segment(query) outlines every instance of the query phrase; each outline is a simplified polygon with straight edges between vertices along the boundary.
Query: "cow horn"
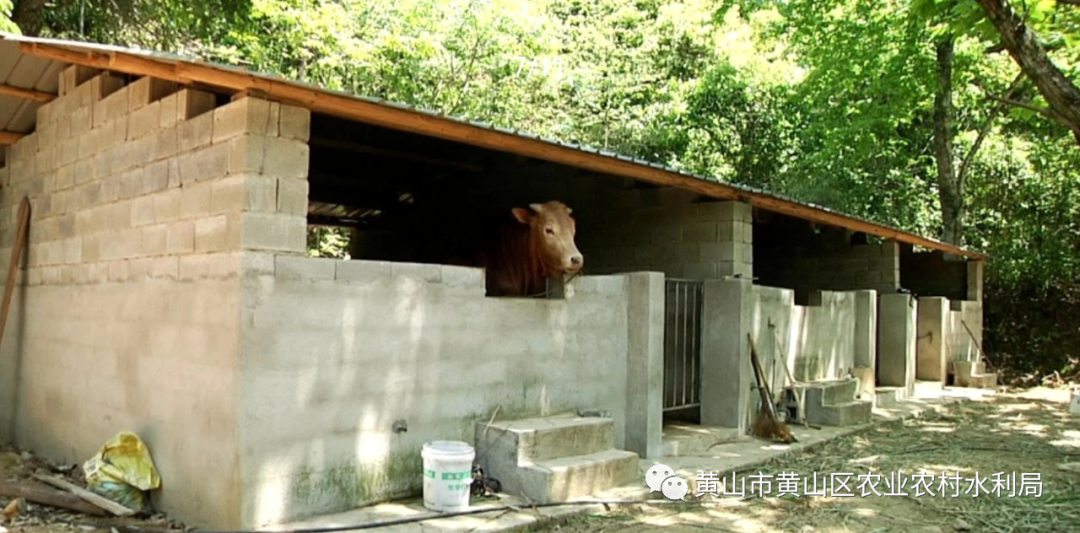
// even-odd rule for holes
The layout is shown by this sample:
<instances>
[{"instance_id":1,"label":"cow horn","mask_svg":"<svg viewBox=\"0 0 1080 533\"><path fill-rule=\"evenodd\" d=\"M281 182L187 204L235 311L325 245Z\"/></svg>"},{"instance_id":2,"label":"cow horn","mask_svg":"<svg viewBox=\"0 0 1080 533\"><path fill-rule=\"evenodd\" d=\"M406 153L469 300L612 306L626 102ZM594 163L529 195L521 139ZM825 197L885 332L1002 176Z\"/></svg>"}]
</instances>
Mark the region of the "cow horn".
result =
<instances>
[{"instance_id":1,"label":"cow horn","mask_svg":"<svg viewBox=\"0 0 1080 533\"><path fill-rule=\"evenodd\" d=\"M534 211L538 213L540 213L542 209L543 205L536 203L532 203L534 204L530 204L530 208Z\"/></svg>"}]
</instances>

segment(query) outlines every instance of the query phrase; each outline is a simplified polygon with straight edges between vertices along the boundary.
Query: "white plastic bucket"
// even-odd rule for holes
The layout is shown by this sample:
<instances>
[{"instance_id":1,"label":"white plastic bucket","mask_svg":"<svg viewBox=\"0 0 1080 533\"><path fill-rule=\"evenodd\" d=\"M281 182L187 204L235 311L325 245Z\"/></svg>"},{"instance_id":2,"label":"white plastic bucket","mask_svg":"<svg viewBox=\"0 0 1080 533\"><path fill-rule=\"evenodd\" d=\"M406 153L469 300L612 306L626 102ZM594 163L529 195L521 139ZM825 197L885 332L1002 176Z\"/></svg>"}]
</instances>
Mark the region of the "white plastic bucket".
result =
<instances>
[{"instance_id":1,"label":"white plastic bucket","mask_svg":"<svg viewBox=\"0 0 1080 533\"><path fill-rule=\"evenodd\" d=\"M424 506L429 510L443 512L454 512L466 510L469 506L472 477L472 466L475 456L474 448L465 442L455 441L434 441L423 445L422 454L424 472L423 487Z\"/></svg>"}]
</instances>

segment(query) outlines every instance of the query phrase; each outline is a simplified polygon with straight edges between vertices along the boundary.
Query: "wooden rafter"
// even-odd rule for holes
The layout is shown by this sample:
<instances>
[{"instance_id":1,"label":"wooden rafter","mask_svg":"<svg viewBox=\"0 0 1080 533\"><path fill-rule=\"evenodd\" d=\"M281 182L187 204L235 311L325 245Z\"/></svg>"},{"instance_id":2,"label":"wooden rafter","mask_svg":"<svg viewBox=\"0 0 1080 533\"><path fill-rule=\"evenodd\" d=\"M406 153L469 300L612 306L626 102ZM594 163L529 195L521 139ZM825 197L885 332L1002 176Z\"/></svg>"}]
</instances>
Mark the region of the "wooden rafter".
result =
<instances>
[{"instance_id":1,"label":"wooden rafter","mask_svg":"<svg viewBox=\"0 0 1080 533\"><path fill-rule=\"evenodd\" d=\"M4 84L0 84L0 95L14 96L18 98L35 100L39 102L46 103L56 98L56 95L49 93L30 89L26 89Z\"/></svg>"},{"instance_id":2,"label":"wooden rafter","mask_svg":"<svg viewBox=\"0 0 1080 533\"><path fill-rule=\"evenodd\" d=\"M330 115L393 129L549 161L588 170L687 190L717 199L742 201L754 206L818 223L846 228L881 237L978 259L987 259L984 254L824 209L778 198L767 193L747 191L721 182L705 180L611 156L586 151L414 111L359 99L343 94L325 91L239 70L181 61L157 59L120 51L76 50L44 43L20 43L21 52L29 55L120 72L153 77L186 84L201 83L234 91L258 91L276 100Z\"/></svg>"},{"instance_id":3,"label":"wooden rafter","mask_svg":"<svg viewBox=\"0 0 1080 533\"><path fill-rule=\"evenodd\" d=\"M6 146L13 145L26 135L25 134L13 132L4 131L0 131L0 146Z\"/></svg>"}]
</instances>

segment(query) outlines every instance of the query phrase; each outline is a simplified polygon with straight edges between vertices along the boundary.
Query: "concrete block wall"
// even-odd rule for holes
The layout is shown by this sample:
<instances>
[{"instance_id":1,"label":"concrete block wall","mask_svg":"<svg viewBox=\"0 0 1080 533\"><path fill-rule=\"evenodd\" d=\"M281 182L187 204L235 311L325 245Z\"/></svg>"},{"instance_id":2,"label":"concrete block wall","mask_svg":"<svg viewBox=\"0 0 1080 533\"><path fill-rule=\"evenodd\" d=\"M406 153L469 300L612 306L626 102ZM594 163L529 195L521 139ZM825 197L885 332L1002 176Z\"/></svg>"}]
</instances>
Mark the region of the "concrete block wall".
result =
<instances>
[{"instance_id":1,"label":"concrete block wall","mask_svg":"<svg viewBox=\"0 0 1080 533\"><path fill-rule=\"evenodd\" d=\"M941 251L923 252L915 252L909 244L900 247L900 281L902 286L921 297L944 297L954 301L966 299L968 290L967 273L967 261L947 261Z\"/></svg>"},{"instance_id":2,"label":"concrete block wall","mask_svg":"<svg viewBox=\"0 0 1080 533\"><path fill-rule=\"evenodd\" d=\"M874 290L880 293L895 293L900 286L900 273L899 250L897 243L893 242L862 244L850 244L844 239L835 238L835 231L829 231L816 242L810 241L799 247L767 247L759 246L755 248L755 262L761 284L794 289L802 294L817 290L847 291L856 290Z\"/></svg>"},{"instance_id":3,"label":"concrete block wall","mask_svg":"<svg viewBox=\"0 0 1080 533\"><path fill-rule=\"evenodd\" d=\"M587 251L586 263L589 271L597 274L645 270L661 272L668 278L703 280L738 275L748 278L753 276L753 236L750 204L737 202L691 202L696 195L679 190L648 189L624 191L626 198L618 204L632 206L592 214L588 230L580 230L579 247ZM656 198L661 205L651 205Z\"/></svg>"},{"instance_id":4,"label":"concrete block wall","mask_svg":"<svg viewBox=\"0 0 1080 533\"><path fill-rule=\"evenodd\" d=\"M422 264L277 256L245 275L245 301L242 311L242 404L243 524L257 527L319 512L338 510L420 491L423 442L440 439L473 441L473 423L479 420L503 420L584 409L608 410L615 419L618 448L633 440L658 449L659 427L650 443L628 438L628 388L633 381L646 388L662 383L659 378L628 380L628 360L658 370L662 357L660 312L634 319L634 325L660 331L631 337L629 301L645 308L662 308L663 293L652 278L630 282L635 276L585 276L574 279L564 300L485 299L481 269ZM658 391L634 390L643 397L659 398ZM407 432L394 432L395 421L407 423ZM638 428L654 423L643 419Z\"/></svg>"},{"instance_id":5,"label":"concrete block wall","mask_svg":"<svg viewBox=\"0 0 1080 533\"><path fill-rule=\"evenodd\" d=\"M976 361L979 356L979 349L983 342L983 307L981 301L951 301L946 324L946 331L944 335L946 342L947 358L949 362L960 361L965 362ZM964 326L965 322L971 333Z\"/></svg>"},{"instance_id":6,"label":"concrete block wall","mask_svg":"<svg viewBox=\"0 0 1080 533\"><path fill-rule=\"evenodd\" d=\"M164 488L154 497L157 507L197 526L239 527L239 370L240 273L246 270L250 251L302 254L305 246L308 112L246 97L219 107L217 96L145 77L129 83L122 78L74 66L61 74L61 96L38 109L36 130L11 147L0 175L0 260L7 261L14 241L18 203L28 195L33 210L25 274L20 278L0 355L0 436L61 464L86 461L117 431L133 430L145 439L162 476Z\"/></svg>"}]
</instances>

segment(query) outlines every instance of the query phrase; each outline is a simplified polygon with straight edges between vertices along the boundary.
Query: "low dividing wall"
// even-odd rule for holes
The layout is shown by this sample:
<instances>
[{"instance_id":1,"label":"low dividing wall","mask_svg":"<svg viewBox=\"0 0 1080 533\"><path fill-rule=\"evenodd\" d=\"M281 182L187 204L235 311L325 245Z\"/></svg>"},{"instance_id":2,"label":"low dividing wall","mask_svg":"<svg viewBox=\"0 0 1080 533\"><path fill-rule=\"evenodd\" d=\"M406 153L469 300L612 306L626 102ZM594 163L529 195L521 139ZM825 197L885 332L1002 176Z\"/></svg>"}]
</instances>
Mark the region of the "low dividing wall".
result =
<instances>
[{"instance_id":1,"label":"low dividing wall","mask_svg":"<svg viewBox=\"0 0 1080 533\"><path fill-rule=\"evenodd\" d=\"M981 301L960 300L962 301L951 301L949 314L946 323L947 330L945 337L948 342L946 346L948 361L974 361L979 355L979 349L973 341L972 336L964 326L965 322L978 342L978 346L982 346L983 336L983 311Z\"/></svg>"},{"instance_id":2,"label":"low dividing wall","mask_svg":"<svg viewBox=\"0 0 1080 533\"><path fill-rule=\"evenodd\" d=\"M780 364L786 364L796 380L802 382L843 377L855 364L856 301L854 292L839 292L823 291L812 294L810 306L794 305L794 290L754 285L753 290L754 295L752 326L754 340L763 368L770 377L772 390L777 391L787 384L786 377Z\"/></svg>"},{"instance_id":3,"label":"low dividing wall","mask_svg":"<svg viewBox=\"0 0 1080 533\"><path fill-rule=\"evenodd\" d=\"M241 342L241 396L240 457L244 523L258 526L322 511L338 510L421 490L421 445L429 440L473 440L473 425L477 420L506 419L585 409L610 410L616 424L617 446L624 445L627 418L628 354L640 349L629 335L631 288L634 275L580 277L574 280L566 300L485 298L481 270L447 266L279 256L261 272L249 271L244 282ZM407 431L395 432L396 421L407 423ZM661 314L647 327L662 328ZM662 358L658 343L653 343L654 358ZM662 298L662 291L641 291Z\"/></svg>"}]
</instances>

